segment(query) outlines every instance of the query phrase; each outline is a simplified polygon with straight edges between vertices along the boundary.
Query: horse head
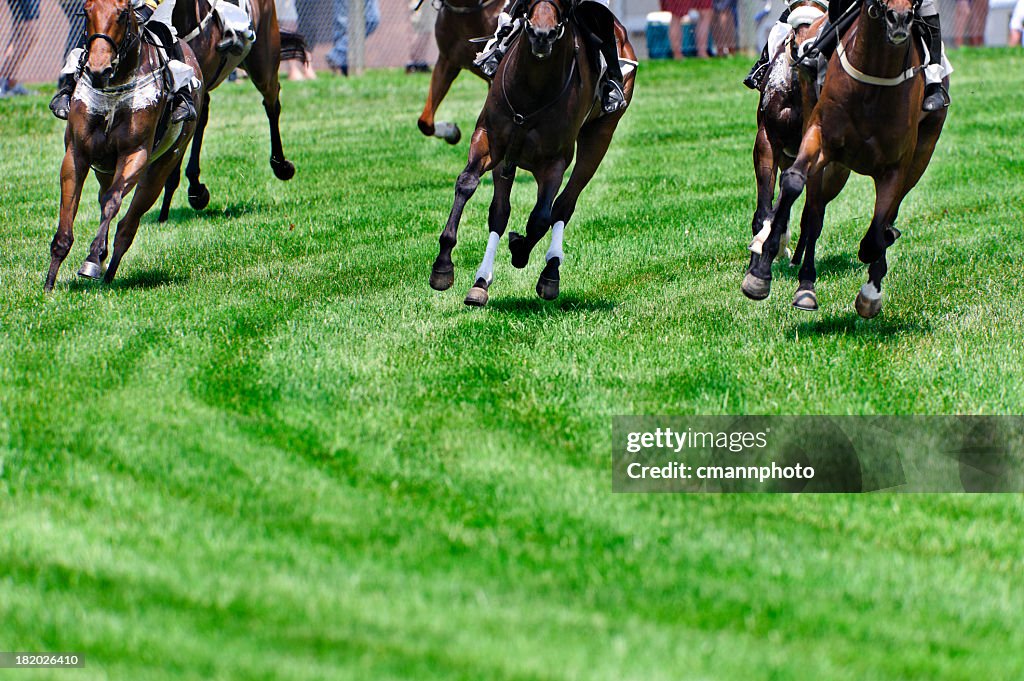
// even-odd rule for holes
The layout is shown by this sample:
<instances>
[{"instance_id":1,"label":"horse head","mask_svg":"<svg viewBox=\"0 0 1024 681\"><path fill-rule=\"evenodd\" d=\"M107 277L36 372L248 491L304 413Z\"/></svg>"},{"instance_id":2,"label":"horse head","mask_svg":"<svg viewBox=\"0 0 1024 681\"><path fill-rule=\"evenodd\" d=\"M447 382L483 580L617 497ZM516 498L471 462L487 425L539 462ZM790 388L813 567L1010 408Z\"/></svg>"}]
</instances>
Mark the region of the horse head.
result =
<instances>
[{"instance_id":1,"label":"horse head","mask_svg":"<svg viewBox=\"0 0 1024 681\"><path fill-rule=\"evenodd\" d=\"M916 0L867 0L867 14L873 19L885 21L886 39L891 45L898 46L906 42L910 35L911 26L915 17Z\"/></svg>"},{"instance_id":2,"label":"horse head","mask_svg":"<svg viewBox=\"0 0 1024 681\"><path fill-rule=\"evenodd\" d=\"M537 59L546 59L551 56L555 44L565 33L567 16L561 0L533 0L527 9L525 31L530 43L531 52Z\"/></svg>"},{"instance_id":3,"label":"horse head","mask_svg":"<svg viewBox=\"0 0 1024 681\"><path fill-rule=\"evenodd\" d=\"M84 8L88 38L86 42L87 58L85 69L94 87L108 87L132 49L138 42L138 26L132 10L131 0L86 0Z\"/></svg>"}]
</instances>

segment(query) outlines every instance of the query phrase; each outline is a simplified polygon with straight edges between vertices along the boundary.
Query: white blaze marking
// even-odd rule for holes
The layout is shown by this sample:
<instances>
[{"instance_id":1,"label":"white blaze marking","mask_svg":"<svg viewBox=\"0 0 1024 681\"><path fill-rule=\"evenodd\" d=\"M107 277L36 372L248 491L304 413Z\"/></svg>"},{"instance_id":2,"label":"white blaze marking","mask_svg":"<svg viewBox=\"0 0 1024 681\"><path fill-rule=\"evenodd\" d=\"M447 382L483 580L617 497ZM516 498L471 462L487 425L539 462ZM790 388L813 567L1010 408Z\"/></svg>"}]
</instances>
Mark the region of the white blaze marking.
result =
<instances>
[{"instance_id":1,"label":"white blaze marking","mask_svg":"<svg viewBox=\"0 0 1024 681\"><path fill-rule=\"evenodd\" d=\"M871 301L876 301L881 299L882 295L878 288L871 282L867 282L862 287L860 292L862 297Z\"/></svg>"},{"instance_id":2,"label":"white blaze marking","mask_svg":"<svg viewBox=\"0 0 1024 681\"><path fill-rule=\"evenodd\" d=\"M484 279L489 287L493 281L493 269L496 252L500 238L499 234L495 232L490 232L484 257L480 266L475 275L475 279Z\"/></svg>"},{"instance_id":3,"label":"white blaze marking","mask_svg":"<svg viewBox=\"0 0 1024 681\"><path fill-rule=\"evenodd\" d=\"M563 238L565 223L562 221L558 221L552 226L551 237L551 243L546 255L546 260L550 261L554 258L558 258L560 264L564 261L563 244Z\"/></svg>"}]
</instances>

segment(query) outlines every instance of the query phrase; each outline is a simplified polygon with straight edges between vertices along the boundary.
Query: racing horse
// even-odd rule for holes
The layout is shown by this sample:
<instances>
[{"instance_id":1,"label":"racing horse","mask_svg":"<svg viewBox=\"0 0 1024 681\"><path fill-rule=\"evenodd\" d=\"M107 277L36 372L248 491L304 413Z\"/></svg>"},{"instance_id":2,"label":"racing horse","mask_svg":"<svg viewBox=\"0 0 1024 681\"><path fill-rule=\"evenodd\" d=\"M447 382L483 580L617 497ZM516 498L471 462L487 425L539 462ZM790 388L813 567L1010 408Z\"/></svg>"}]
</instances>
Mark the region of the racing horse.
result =
<instances>
[{"instance_id":1,"label":"racing horse","mask_svg":"<svg viewBox=\"0 0 1024 681\"><path fill-rule=\"evenodd\" d=\"M458 74L465 69L486 80L486 76L474 62L478 49L475 39L494 34L503 5L503 0L441 0L435 24L435 37L439 53L437 61L432 71L430 86L424 108L418 120L418 128L425 136L436 136L456 145L461 139L461 131L456 123L444 121L435 122L435 114Z\"/></svg>"},{"instance_id":2,"label":"racing horse","mask_svg":"<svg viewBox=\"0 0 1024 681\"><path fill-rule=\"evenodd\" d=\"M451 256L464 207L479 185L481 174L493 169L494 192L489 212L489 237L485 255L465 300L466 305L484 306L488 299L497 247L510 219L510 197L517 166L532 172L538 184L537 202L528 219L525 236L512 232L508 241L514 268L525 268L534 245L551 229L551 244L535 290L542 299L553 300L559 295L559 268L563 258L563 230L572 217L579 195L594 175L607 150L625 108L604 116L599 101L599 74L575 17L569 14L568 0L533 0L527 10L527 24L500 63L472 136L467 165L457 179L453 207L440 237L439 253L433 264L429 285L443 292L454 284L454 268ZM614 30L619 56L635 66L635 54L623 27L616 21ZM627 103L632 98L635 70L630 69L623 85ZM575 151L577 160L564 190L557 194Z\"/></svg>"},{"instance_id":3,"label":"racing horse","mask_svg":"<svg viewBox=\"0 0 1024 681\"><path fill-rule=\"evenodd\" d=\"M811 111L817 102L815 83L806 76L805 70L797 68L795 56L800 46L808 43L816 37L825 19L825 12L819 0L804 0L793 3L785 13L786 23L777 23L769 38L769 44L777 49L767 66L767 74L760 82L757 121L758 126L753 149L753 161L757 192L757 204L751 224L753 239L751 245L752 257L759 255L770 231L772 210L777 174L791 167L799 147L803 131L805 111ZM849 170L832 163L822 174L822 188L815 181L808 184L808 195L826 188L826 204L840 192L849 176ZM800 237L795 253L789 252L790 234L789 228L780 238L779 259L792 257L791 265L800 265L807 241L806 236L814 221L812 211L805 210L802 217ZM800 297L799 302L806 305L817 304L810 297Z\"/></svg>"},{"instance_id":4,"label":"racing horse","mask_svg":"<svg viewBox=\"0 0 1024 681\"><path fill-rule=\"evenodd\" d=\"M769 297L772 261L779 251L781 235L787 230L792 205L806 185L809 189L805 211L811 211L812 222L806 235L806 247L794 304L804 309L816 309L814 250L821 228L827 196L811 188L820 187L823 172L831 163L874 179L876 197L872 220L859 246L858 258L868 266L868 280L856 295L855 308L863 318L874 318L882 309L882 280L887 272L886 251L900 235L894 225L902 200L923 176L941 132L947 109L924 113L921 109L924 87L922 56L910 34L915 10L910 0L864 0L854 24L840 41L831 60L819 100L808 118L795 162L780 176L781 194L771 217L771 229L761 254L753 259L741 285L744 294L755 301Z\"/></svg>"},{"instance_id":5,"label":"racing horse","mask_svg":"<svg viewBox=\"0 0 1024 681\"><path fill-rule=\"evenodd\" d=\"M300 34L279 30L274 0L253 0L249 5L255 37L248 52L224 49L231 41L222 23L216 16L217 5L229 5L228 0L177 0L171 19L177 33L192 49L200 63L207 86L186 172L189 181L188 200L193 209L202 210L209 204L210 195L206 186L200 182L200 156L209 114L209 92L224 82L237 66L245 68L253 83L263 96L263 103L269 123L271 148L270 163L276 178L289 181L294 175L295 167L285 156L280 135L279 122L281 108L279 97L280 89L278 73L282 58L299 58L308 62L307 48ZM167 179L159 220L164 222L168 217L171 202L180 180L180 167L174 170Z\"/></svg>"},{"instance_id":6,"label":"racing horse","mask_svg":"<svg viewBox=\"0 0 1024 681\"><path fill-rule=\"evenodd\" d=\"M59 269L74 242L73 225L86 178L91 167L99 181L100 226L79 275L99 279L107 256L109 225L120 210L124 196L135 190L126 215L118 222L113 251L104 281L112 282L123 256L134 239L141 217L155 203L169 174L179 164L196 128L196 121L170 124L173 94L165 60L156 46L144 39L129 0L89 0L85 8L87 34L84 70L73 95L65 135L65 152L60 173L61 197L58 227L51 244L51 262L43 289L52 291ZM198 84L193 94L202 94L202 71L192 52L183 45L186 62Z\"/></svg>"}]
</instances>

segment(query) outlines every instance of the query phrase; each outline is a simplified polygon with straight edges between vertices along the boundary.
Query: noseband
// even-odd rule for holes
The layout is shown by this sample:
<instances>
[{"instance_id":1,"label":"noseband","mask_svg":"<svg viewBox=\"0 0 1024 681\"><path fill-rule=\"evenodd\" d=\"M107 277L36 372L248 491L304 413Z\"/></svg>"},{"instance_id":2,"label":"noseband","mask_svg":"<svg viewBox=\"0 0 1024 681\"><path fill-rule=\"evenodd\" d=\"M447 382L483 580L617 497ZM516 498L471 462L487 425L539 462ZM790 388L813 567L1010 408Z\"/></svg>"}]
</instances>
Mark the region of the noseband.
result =
<instances>
[{"instance_id":1,"label":"noseband","mask_svg":"<svg viewBox=\"0 0 1024 681\"><path fill-rule=\"evenodd\" d=\"M114 50L115 54L111 61L111 66L116 72L122 60L128 56L129 51L133 49L138 39L137 34L131 30L129 15L130 7L122 11L118 18L118 23L125 28L125 33L120 42L116 41L107 34L98 32L87 35L85 53L86 58L94 41L103 40L109 43Z\"/></svg>"},{"instance_id":2,"label":"noseband","mask_svg":"<svg viewBox=\"0 0 1024 681\"><path fill-rule=\"evenodd\" d=\"M559 40L564 34L566 26L567 20L563 15L559 5L553 0L533 0L527 8L526 13L526 26L528 34L532 35L535 29L530 19L535 8L543 3L551 5L555 12L558 19L556 25L556 34L552 42Z\"/></svg>"},{"instance_id":3,"label":"noseband","mask_svg":"<svg viewBox=\"0 0 1024 681\"><path fill-rule=\"evenodd\" d=\"M884 17L889 8L888 0L865 0L869 3L867 10L868 16L873 19L880 19ZM911 8L914 14L915 20L922 0L913 0Z\"/></svg>"}]
</instances>

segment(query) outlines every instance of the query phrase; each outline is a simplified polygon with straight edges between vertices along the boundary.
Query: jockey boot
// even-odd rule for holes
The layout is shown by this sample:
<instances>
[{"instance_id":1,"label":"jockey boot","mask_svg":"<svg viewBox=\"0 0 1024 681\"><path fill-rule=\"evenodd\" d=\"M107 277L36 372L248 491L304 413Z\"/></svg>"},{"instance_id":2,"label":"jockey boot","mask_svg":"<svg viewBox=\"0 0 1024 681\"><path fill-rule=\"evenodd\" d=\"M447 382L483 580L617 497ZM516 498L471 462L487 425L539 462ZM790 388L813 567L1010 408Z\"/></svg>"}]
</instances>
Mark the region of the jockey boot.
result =
<instances>
[{"instance_id":1,"label":"jockey boot","mask_svg":"<svg viewBox=\"0 0 1024 681\"><path fill-rule=\"evenodd\" d=\"M198 116L189 84L175 91L172 101L172 111L170 119L171 124L176 123L195 120ZM167 49L168 56L174 60L184 63L185 59L180 40L174 39Z\"/></svg>"},{"instance_id":2,"label":"jockey boot","mask_svg":"<svg viewBox=\"0 0 1024 681\"><path fill-rule=\"evenodd\" d=\"M75 74L60 74L58 81L58 91L49 103L49 107L54 116L62 120L67 120L70 112L70 100L77 83Z\"/></svg>"},{"instance_id":3,"label":"jockey boot","mask_svg":"<svg viewBox=\"0 0 1024 681\"><path fill-rule=\"evenodd\" d=\"M617 79L609 73L605 78L602 87L602 105L603 111L607 114L613 113L619 110L627 107L628 103L625 98L623 87L621 80L621 76Z\"/></svg>"},{"instance_id":4,"label":"jockey boot","mask_svg":"<svg viewBox=\"0 0 1024 681\"><path fill-rule=\"evenodd\" d=\"M760 57L755 63L746 77L743 81L743 84L750 89L755 90L760 90L767 72L767 67L769 63L768 44L766 43L762 50Z\"/></svg>"},{"instance_id":5,"label":"jockey boot","mask_svg":"<svg viewBox=\"0 0 1024 681\"><path fill-rule=\"evenodd\" d=\"M510 46L510 38L517 26L517 22L513 19L500 26L493 37L473 62L483 73L489 79L493 78L502 59Z\"/></svg>"},{"instance_id":6,"label":"jockey boot","mask_svg":"<svg viewBox=\"0 0 1024 681\"><path fill-rule=\"evenodd\" d=\"M926 47L929 53L929 64L925 67L926 85L922 105L923 110L929 112L937 111L949 106L950 98L942 82L942 48L941 31L939 14L929 16L920 16L913 24L915 30Z\"/></svg>"}]
</instances>

